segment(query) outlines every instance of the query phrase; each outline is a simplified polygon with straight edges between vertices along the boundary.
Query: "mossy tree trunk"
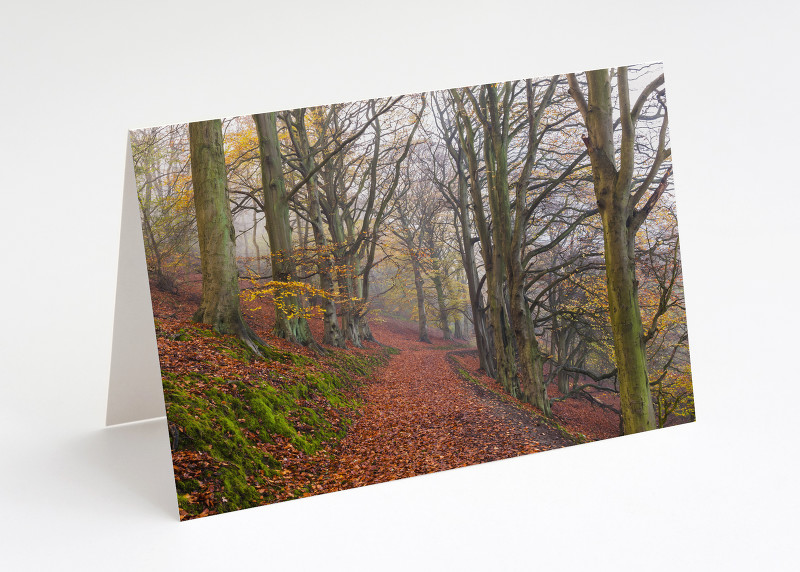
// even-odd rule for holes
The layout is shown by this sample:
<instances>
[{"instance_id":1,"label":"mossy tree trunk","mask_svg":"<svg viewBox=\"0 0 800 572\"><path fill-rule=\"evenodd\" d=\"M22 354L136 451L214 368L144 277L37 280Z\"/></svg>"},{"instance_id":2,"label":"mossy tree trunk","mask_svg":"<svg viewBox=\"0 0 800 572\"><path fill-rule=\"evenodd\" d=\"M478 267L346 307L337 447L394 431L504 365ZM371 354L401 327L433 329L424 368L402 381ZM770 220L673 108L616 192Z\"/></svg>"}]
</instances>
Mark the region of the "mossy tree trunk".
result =
<instances>
[{"instance_id":1,"label":"mossy tree trunk","mask_svg":"<svg viewBox=\"0 0 800 572\"><path fill-rule=\"evenodd\" d=\"M459 244L466 277L474 332L478 349L480 368L494 378L495 372L492 348L489 343L486 322L485 310L481 306L481 295L474 250L474 242L470 231L471 227L468 212L468 192L466 179L460 171L458 179L458 197L456 219L456 224L460 231L460 239ZM455 338L462 339L466 336L457 334Z\"/></svg>"},{"instance_id":2,"label":"mossy tree trunk","mask_svg":"<svg viewBox=\"0 0 800 572\"><path fill-rule=\"evenodd\" d=\"M543 376L543 358L535 334L529 306L525 298L526 274L523 262L528 218L526 197L528 180L534 164L539 139L538 124L555 90L557 78L553 78L537 110L535 106L533 86L530 80L526 82L528 122L528 146L525 162L515 184L515 209L512 216L508 160L508 146L511 138L510 117L514 85L510 82L505 83L500 91L495 83L484 86L476 109L484 131L484 155L489 203L492 214L492 234L495 256L493 263L497 281L503 281L508 287L508 322L511 331L501 337L506 345L516 344L517 371L520 399L537 407L546 415L550 415L550 405ZM500 336L496 335L496 343L500 343ZM505 329L506 323L500 325Z\"/></svg>"},{"instance_id":3,"label":"mossy tree trunk","mask_svg":"<svg viewBox=\"0 0 800 572\"><path fill-rule=\"evenodd\" d=\"M235 251L235 235L229 201L221 124L220 120L189 123L189 133L192 179L202 271L202 298L200 306L194 315L194 320L211 326L219 333L236 335L253 350L259 352L258 345L263 343L244 321L240 313L238 275Z\"/></svg>"},{"instance_id":4,"label":"mossy tree trunk","mask_svg":"<svg viewBox=\"0 0 800 572\"><path fill-rule=\"evenodd\" d=\"M289 221L289 200L285 185L277 129L277 118L275 113L253 114L258 136L260 163L262 178L264 215L271 251L272 277L273 282L285 282L288 294L282 297L281 303L275 303L276 317L274 332L276 336L302 344L316 346L307 321L301 314L301 298L295 294L291 293L296 276L291 227Z\"/></svg>"},{"instance_id":5,"label":"mossy tree trunk","mask_svg":"<svg viewBox=\"0 0 800 572\"><path fill-rule=\"evenodd\" d=\"M636 232L663 191L669 171L641 209L635 208L652 183L662 163L670 155L665 146L667 118L665 113L655 157L645 180L637 189L633 190L635 127L645 101L664 81L663 75L649 84L631 108L627 68L617 69L619 107L621 132L618 167L616 154L610 72L606 68L587 72L588 100L584 97L576 76L569 75L570 91L584 119L588 135L584 139L591 161L595 194L602 222L609 308L620 391L623 433L628 434L654 429L656 424L648 374L644 335L638 297L638 283L636 278L634 248Z\"/></svg>"},{"instance_id":6,"label":"mossy tree trunk","mask_svg":"<svg viewBox=\"0 0 800 572\"><path fill-rule=\"evenodd\" d=\"M517 293L513 291L514 284L509 284L508 292L505 287L510 270L512 224L511 220L507 157L509 137L509 101L511 84L507 82L504 86L505 105L501 106L498 100L497 86L493 84L482 86L478 116L483 126L484 142L483 147L487 190L492 220L491 231L493 247L493 257L491 267L492 282L487 282L493 290L490 300L495 318L495 350L498 357L498 381L513 395L518 396L518 390L523 390L526 384L518 375L524 376L530 371L524 362L527 356L519 355L519 369L514 349L527 349L516 341L516 348L512 328L516 314L508 311L510 304L516 301Z\"/></svg>"},{"instance_id":7,"label":"mossy tree trunk","mask_svg":"<svg viewBox=\"0 0 800 572\"><path fill-rule=\"evenodd\" d=\"M609 311L614 340L615 354L620 390L623 431L627 434L648 430L656 427L648 375L643 330L638 298L633 252L629 245L626 226L620 208L601 209L603 223Z\"/></svg>"},{"instance_id":8,"label":"mossy tree trunk","mask_svg":"<svg viewBox=\"0 0 800 572\"><path fill-rule=\"evenodd\" d=\"M505 156L508 141L501 141L502 135L497 124L490 124L487 118L486 86L480 86L480 103L469 88L450 92L458 108L457 121L460 143L466 154L470 182L469 186L476 230L478 234L484 264L488 313L488 333L491 337L489 345L493 348L492 357L495 378L511 395L518 396L516 350L509 318L506 285L506 257L504 253L510 246L510 229L508 222L497 218L505 188L505 202L508 206L508 176ZM483 151L489 207L493 223L488 225L488 218L483 206L484 200L481 192L475 133L472 122L473 115L483 128ZM465 99L471 100L473 113L468 113ZM494 120L504 120L495 115Z\"/></svg>"},{"instance_id":9,"label":"mossy tree trunk","mask_svg":"<svg viewBox=\"0 0 800 572\"><path fill-rule=\"evenodd\" d=\"M348 213L344 212L340 199L340 187L345 170L343 157L338 156L327 163L320 173L320 185L322 192L318 196L322 216L319 221L326 220L330 241L327 251L331 254L331 278L335 277L335 289L339 299L337 307L337 319L341 318L340 336L355 347L363 347L361 335L358 326L358 306L353 299L359 297L356 286L359 278L355 273L354 251L350 247L353 238L346 233L343 219ZM338 115L335 109L331 114L334 134L339 132Z\"/></svg>"},{"instance_id":10,"label":"mossy tree trunk","mask_svg":"<svg viewBox=\"0 0 800 572\"><path fill-rule=\"evenodd\" d=\"M371 333L360 326L367 323L362 311L362 277L360 276L357 251L354 247L355 239L352 235L353 231L353 225L348 225L348 232L345 232L344 222L340 210L337 208L330 213L328 220L333 239L336 244L336 258L338 270L337 278L340 295L344 299L342 315L342 328L347 339L356 347L363 347L362 340L371 339ZM335 187L332 187L328 194L335 194Z\"/></svg>"}]
</instances>

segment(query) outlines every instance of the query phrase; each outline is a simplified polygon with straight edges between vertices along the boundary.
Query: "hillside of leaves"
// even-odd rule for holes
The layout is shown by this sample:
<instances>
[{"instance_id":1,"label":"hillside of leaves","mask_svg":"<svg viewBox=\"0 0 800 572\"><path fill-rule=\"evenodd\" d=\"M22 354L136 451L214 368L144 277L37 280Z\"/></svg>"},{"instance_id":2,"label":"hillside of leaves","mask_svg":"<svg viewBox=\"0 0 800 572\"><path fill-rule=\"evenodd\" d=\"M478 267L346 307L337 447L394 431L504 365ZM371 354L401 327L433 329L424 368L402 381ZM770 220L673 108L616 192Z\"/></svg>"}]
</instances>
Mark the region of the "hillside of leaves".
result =
<instances>
[{"instance_id":1,"label":"hillside of leaves","mask_svg":"<svg viewBox=\"0 0 800 572\"><path fill-rule=\"evenodd\" d=\"M268 320L256 321L258 332L274 350L264 356L256 356L232 336L220 336L207 326L190 321L197 296L181 297L152 288L153 305L181 519L188 519L301 497L309 494L317 476L311 473L297 474L289 469L299 458L310 459L325 456L332 445L344 436L346 429L358 412L360 402L357 390L365 377L386 361L392 350L378 346L367 350L342 350L322 356L270 336Z\"/></svg>"}]
</instances>

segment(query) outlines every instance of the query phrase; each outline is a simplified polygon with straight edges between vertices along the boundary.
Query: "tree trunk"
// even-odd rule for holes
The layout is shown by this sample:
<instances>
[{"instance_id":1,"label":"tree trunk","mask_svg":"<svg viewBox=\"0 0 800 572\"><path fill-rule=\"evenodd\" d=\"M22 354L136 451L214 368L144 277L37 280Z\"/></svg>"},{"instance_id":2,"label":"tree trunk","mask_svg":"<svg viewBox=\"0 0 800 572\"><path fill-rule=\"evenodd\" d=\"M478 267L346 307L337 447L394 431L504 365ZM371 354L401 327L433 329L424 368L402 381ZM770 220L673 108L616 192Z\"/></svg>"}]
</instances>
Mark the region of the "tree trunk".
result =
<instances>
[{"instance_id":1,"label":"tree trunk","mask_svg":"<svg viewBox=\"0 0 800 572\"><path fill-rule=\"evenodd\" d=\"M465 338L462 327L462 317L456 314L453 319L453 338L459 340L464 340Z\"/></svg>"},{"instance_id":2,"label":"tree trunk","mask_svg":"<svg viewBox=\"0 0 800 572\"><path fill-rule=\"evenodd\" d=\"M426 343L432 343L429 337L427 329L427 321L425 309L425 303L423 287L423 280L420 265L416 253L412 253L412 265L415 281L418 310L419 336L419 341Z\"/></svg>"},{"instance_id":3,"label":"tree trunk","mask_svg":"<svg viewBox=\"0 0 800 572\"><path fill-rule=\"evenodd\" d=\"M361 297L358 286L358 277L355 264L356 264L355 256L352 252L348 252L340 259L344 262L339 264L340 268L344 271L339 274L340 295L345 299L342 314L342 328L347 339L356 347L363 348L362 339L361 316L358 308Z\"/></svg>"},{"instance_id":4,"label":"tree trunk","mask_svg":"<svg viewBox=\"0 0 800 572\"><path fill-rule=\"evenodd\" d=\"M431 279L434 285L437 295L437 302L439 314L439 324L443 334L443 339L448 340L452 339L451 331L449 325L449 318L447 308L447 304L444 292L441 275L439 273L438 262L434 260L434 265L433 270L434 274Z\"/></svg>"},{"instance_id":5,"label":"tree trunk","mask_svg":"<svg viewBox=\"0 0 800 572\"><path fill-rule=\"evenodd\" d=\"M506 120L501 119L497 98L496 85L485 86L488 101L486 105L487 117L484 127L484 160L487 175L486 179L492 222L491 232L493 248L493 254L491 268L487 267L487 283L490 287L490 299L491 315L494 323L498 381L513 395L517 397L517 364L510 319L516 318L516 308L513 316L508 316L504 284L514 287L508 280L511 270L510 263L511 259L512 235L508 178ZM522 364L524 374L532 369L527 364ZM527 347L531 341L517 339L517 346L521 340ZM520 354L520 362L528 358L528 354ZM515 299L520 292L511 292ZM530 383L531 379L526 379L526 386Z\"/></svg>"},{"instance_id":6,"label":"tree trunk","mask_svg":"<svg viewBox=\"0 0 800 572\"><path fill-rule=\"evenodd\" d=\"M567 394L571 388L569 384L570 378L569 373L561 366L566 365L567 355L567 346L566 339L565 324L559 322L557 313L555 310L560 304L561 297L560 288L558 287L550 291L549 296L549 301L552 312L550 348L550 353L553 358L553 364L550 371L550 376L551 380L553 376L553 368L557 369L556 376L558 390L563 395Z\"/></svg>"},{"instance_id":7,"label":"tree trunk","mask_svg":"<svg viewBox=\"0 0 800 572\"><path fill-rule=\"evenodd\" d=\"M544 381L543 368L544 361L535 336L534 327L527 302L524 297L524 275L519 259L515 257L510 275L512 279L510 286L510 315L518 350L519 360L519 384L522 401L530 403L541 410L547 416L551 416L550 403Z\"/></svg>"},{"instance_id":8,"label":"tree trunk","mask_svg":"<svg viewBox=\"0 0 800 572\"><path fill-rule=\"evenodd\" d=\"M334 232L333 237L338 246L337 264L339 268L338 281L340 290L340 294L345 301L342 308L342 320L343 328L346 338L356 347L363 347L362 340L362 330L361 325L362 317L359 311L361 296L359 289L359 279L357 265L356 254L349 246L349 242L345 234L341 218L337 212L330 217L330 227Z\"/></svg>"},{"instance_id":9,"label":"tree trunk","mask_svg":"<svg viewBox=\"0 0 800 572\"><path fill-rule=\"evenodd\" d=\"M324 335L323 343L341 348L345 348L345 340L338 324L337 312L334 297L334 287L332 273L333 264L332 260L333 256L324 232L323 219L321 210L319 190L316 176L312 176L307 182L308 196L307 210L309 217L309 224L312 228L316 249L317 270L319 274L320 288L326 294L322 297ZM292 113L295 123L289 127L292 132L292 140L300 160L300 166L301 173L305 178L317 167L312 153L305 124L305 107Z\"/></svg>"},{"instance_id":10,"label":"tree trunk","mask_svg":"<svg viewBox=\"0 0 800 572\"><path fill-rule=\"evenodd\" d=\"M374 337L366 317L366 312L370 294L369 290L370 284L369 278L374 259L374 249L371 249L363 266L360 262L357 253L353 257L353 266L354 280L356 287L356 295L358 299L357 315L358 333L362 341L376 341Z\"/></svg>"},{"instance_id":11,"label":"tree trunk","mask_svg":"<svg viewBox=\"0 0 800 572\"><path fill-rule=\"evenodd\" d=\"M243 321L240 310L239 299L238 273L235 254L235 236L227 189L227 179L223 147L223 138L220 120L189 123L191 167L202 271L202 301L194 317L195 321L211 325L219 333L236 335L254 351L259 352L258 345L263 343Z\"/></svg>"},{"instance_id":12,"label":"tree trunk","mask_svg":"<svg viewBox=\"0 0 800 572\"><path fill-rule=\"evenodd\" d=\"M608 69L587 71L588 89L588 103L584 100L575 76L570 76L570 92L584 117L588 135L585 139L591 161L595 193L603 227L608 299L620 393L623 433L628 434L654 429L657 425L650 391L644 340L635 274L634 246L635 230L628 228L633 218L633 206L631 202L631 183L634 164L634 119L631 115L626 69L621 67L618 71L620 118L622 129L619 170L616 165L610 79Z\"/></svg>"},{"instance_id":13,"label":"tree trunk","mask_svg":"<svg viewBox=\"0 0 800 572\"><path fill-rule=\"evenodd\" d=\"M352 236L346 234L339 201L337 184L338 180L335 169L342 168L337 162L331 161L322 172L326 201L326 209L325 213L332 242L332 248L336 269L336 281L338 288L338 294L341 301L338 308L341 319L341 335L355 347L363 348L362 339L361 317L358 311L358 304L354 299L360 297L357 291L356 285L358 278L355 271L354 254L352 247Z\"/></svg>"},{"instance_id":14,"label":"tree trunk","mask_svg":"<svg viewBox=\"0 0 800 572\"><path fill-rule=\"evenodd\" d=\"M316 346L306 319L297 313L301 310L301 301L296 293L292 292L292 283L296 277L291 230L289 222L289 205L282 168L275 113L253 115L256 126L259 143L259 151L264 198L265 222L270 244L273 282L284 283L285 290L275 304L276 318L274 332L276 336L302 344Z\"/></svg>"},{"instance_id":15,"label":"tree trunk","mask_svg":"<svg viewBox=\"0 0 800 572\"><path fill-rule=\"evenodd\" d=\"M312 215L314 219L311 224L317 249L317 264L320 280L320 289L327 294L322 298L324 335L322 343L342 348L346 347L344 336L339 327L336 307L334 299L334 285L332 275L332 260L333 256L328 250L328 244L322 229L322 221L316 187L310 187L311 199L315 204L312 208Z\"/></svg>"},{"instance_id":16,"label":"tree trunk","mask_svg":"<svg viewBox=\"0 0 800 572\"><path fill-rule=\"evenodd\" d=\"M517 397L517 371L515 351L505 298L506 294L503 285L503 268L495 254L491 265L486 263L486 275L489 316L493 338L496 373L496 379L509 394Z\"/></svg>"},{"instance_id":17,"label":"tree trunk","mask_svg":"<svg viewBox=\"0 0 800 572\"><path fill-rule=\"evenodd\" d=\"M457 105L458 111L456 124L459 136L460 147L464 149L469 183L461 173L459 179L459 202L462 207L460 216L465 262L476 341L478 347L481 368L491 377L498 379L498 357L495 348L494 320L490 302L484 309L481 304L481 292L469 226L467 190L471 199L474 218L474 226L477 233L483 259L485 263L487 294L489 301L494 295L491 278L492 244L479 184L479 169L473 127L458 91L453 88L450 92ZM487 320L487 308L489 313Z\"/></svg>"},{"instance_id":18,"label":"tree trunk","mask_svg":"<svg viewBox=\"0 0 800 572\"><path fill-rule=\"evenodd\" d=\"M563 365L567 365L567 348L565 342L566 337L563 332L556 332L556 351L555 355L558 362ZM557 376L557 382L559 390L562 394L568 393L570 389L570 377L569 372L563 369L559 369Z\"/></svg>"},{"instance_id":19,"label":"tree trunk","mask_svg":"<svg viewBox=\"0 0 800 572\"><path fill-rule=\"evenodd\" d=\"M253 213L253 233L252 240L255 252L256 260L256 271L259 277L263 275L263 267L260 248L258 243L257 220L257 212L254 208Z\"/></svg>"},{"instance_id":20,"label":"tree trunk","mask_svg":"<svg viewBox=\"0 0 800 572\"><path fill-rule=\"evenodd\" d=\"M610 319L614 338L615 356L619 379L623 432L629 434L649 430L656 427L655 417L649 383L643 330L638 299L638 288L635 275L632 240L628 240L625 223L618 212L612 209L601 209L604 233L606 269Z\"/></svg>"}]
</instances>

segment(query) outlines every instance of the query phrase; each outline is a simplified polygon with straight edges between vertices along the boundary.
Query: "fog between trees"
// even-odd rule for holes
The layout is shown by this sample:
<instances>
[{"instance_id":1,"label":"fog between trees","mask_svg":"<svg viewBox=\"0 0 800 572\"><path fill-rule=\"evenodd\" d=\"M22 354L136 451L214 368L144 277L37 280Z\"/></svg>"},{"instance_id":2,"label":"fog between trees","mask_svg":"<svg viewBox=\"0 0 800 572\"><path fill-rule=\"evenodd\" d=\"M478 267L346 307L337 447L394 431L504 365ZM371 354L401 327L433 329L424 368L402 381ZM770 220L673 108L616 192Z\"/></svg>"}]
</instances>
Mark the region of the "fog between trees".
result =
<instances>
[{"instance_id":1,"label":"fog between trees","mask_svg":"<svg viewBox=\"0 0 800 572\"><path fill-rule=\"evenodd\" d=\"M694 416L669 138L666 94L659 64L509 82L141 130L131 133L149 272L155 287L172 290L202 279L203 298L195 318L240 337L254 349L261 343L242 319L237 302L240 295L274 302L276 335L318 349L374 342L369 322L390 314L417 321L423 342L435 326L445 338L474 338L481 366L511 394L548 414L553 399L593 398L597 391L619 393L621 422L625 434L667 425L673 415ZM315 340L308 325L310 318L324 321L324 338Z\"/></svg>"}]
</instances>

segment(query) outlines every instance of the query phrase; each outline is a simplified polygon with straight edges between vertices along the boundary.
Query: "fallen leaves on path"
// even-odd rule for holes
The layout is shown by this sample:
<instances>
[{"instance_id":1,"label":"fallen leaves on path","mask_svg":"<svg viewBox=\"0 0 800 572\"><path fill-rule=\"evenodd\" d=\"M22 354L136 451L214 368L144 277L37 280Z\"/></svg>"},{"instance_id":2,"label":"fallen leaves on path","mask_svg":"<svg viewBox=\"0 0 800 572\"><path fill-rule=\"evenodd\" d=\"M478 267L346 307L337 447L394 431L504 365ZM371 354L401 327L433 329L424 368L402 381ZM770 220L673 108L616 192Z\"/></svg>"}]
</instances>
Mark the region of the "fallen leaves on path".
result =
<instances>
[{"instance_id":1,"label":"fallen leaves on path","mask_svg":"<svg viewBox=\"0 0 800 572\"><path fill-rule=\"evenodd\" d=\"M432 345L415 342L413 330L401 323L391 323L373 328L380 340L402 350L384 370L361 390L365 405L359 418L349 429L347 435L324 464L314 488L314 492L328 492L461 467L575 444L527 413L460 377L446 360L448 342L439 339ZM302 463L294 470L303 471Z\"/></svg>"}]
</instances>

